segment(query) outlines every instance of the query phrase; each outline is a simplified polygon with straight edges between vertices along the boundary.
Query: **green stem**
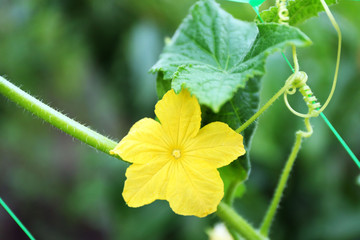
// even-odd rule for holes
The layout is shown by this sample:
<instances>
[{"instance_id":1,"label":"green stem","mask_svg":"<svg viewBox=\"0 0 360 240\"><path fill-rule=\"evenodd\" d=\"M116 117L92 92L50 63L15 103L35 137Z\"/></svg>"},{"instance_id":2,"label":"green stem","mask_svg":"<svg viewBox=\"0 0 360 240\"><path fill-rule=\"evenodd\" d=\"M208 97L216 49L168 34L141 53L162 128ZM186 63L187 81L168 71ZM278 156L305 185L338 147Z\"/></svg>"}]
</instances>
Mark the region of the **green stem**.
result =
<instances>
[{"instance_id":1,"label":"green stem","mask_svg":"<svg viewBox=\"0 0 360 240\"><path fill-rule=\"evenodd\" d=\"M289 87L292 83L292 81L287 81L286 83L273 97L262 107L249 119L236 130L237 133L241 133L244 130L256 120L264 111L272 105L272 103L276 101Z\"/></svg>"},{"instance_id":2,"label":"green stem","mask_svg":"<svg viewBox=\"0 0 360 240\"><path fill-rule=\"evenodd\" d=\"M276 211L278 207L289 176L291 170L298 153L300 149L303 136L303 132L300 131L296 133L296 140L295 142L291 153L284 168L276 189L273 198L261 225L260 229L260 233L265 236L268 236L269 231L274 217L276 213Z\"/></svg>"},{"instance_id":3,"label":"green stem","mask_svg":"<svg viewBox=\"0 0 360 240\"><path fill-rule=\"evenodd\" d=\"M0 75L0 93L9 99L47 122L72 136L89 145L105 153L110 154L109 151L115 148L117 144L116 142L108 138L73 120L38 100L20 89L2 77Z\"/></svg>"},{"instance_id":4,"label":"green stem","mask_svg":"<svg viewBox=\"0 0 360 240\"><path fill-rule=\"evenodd\" d=\"M235 230L243 237L247 240L263 240L267 239L267 238L263 236L256 230L244 219L240 216L229 206L223 202L220 202L220 203L217 210L217 215L223 220L226 225Z\"/></svg>"}]
</instances>

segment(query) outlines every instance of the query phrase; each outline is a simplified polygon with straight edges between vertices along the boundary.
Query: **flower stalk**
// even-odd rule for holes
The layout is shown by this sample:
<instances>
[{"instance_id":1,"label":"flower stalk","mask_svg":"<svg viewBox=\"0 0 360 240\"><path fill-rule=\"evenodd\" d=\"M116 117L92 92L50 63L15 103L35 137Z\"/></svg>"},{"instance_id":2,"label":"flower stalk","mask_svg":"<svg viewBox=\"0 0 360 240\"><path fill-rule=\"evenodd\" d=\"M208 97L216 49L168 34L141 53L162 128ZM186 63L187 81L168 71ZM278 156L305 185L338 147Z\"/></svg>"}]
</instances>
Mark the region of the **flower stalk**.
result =
<instances>
[{"instance_id":1,"label":"flower stalk","mask_svg":"<svg viewBox=\"0 0 360 240\"><path fill-rule=\"evenodd\" d=\"M108 154L118 143L96 132L59 112L33 97L22 90L2 77L0 75L0 94L2 94L9 99L30 112L59 129L96 149Z\"/></svg>"}]
</instances>

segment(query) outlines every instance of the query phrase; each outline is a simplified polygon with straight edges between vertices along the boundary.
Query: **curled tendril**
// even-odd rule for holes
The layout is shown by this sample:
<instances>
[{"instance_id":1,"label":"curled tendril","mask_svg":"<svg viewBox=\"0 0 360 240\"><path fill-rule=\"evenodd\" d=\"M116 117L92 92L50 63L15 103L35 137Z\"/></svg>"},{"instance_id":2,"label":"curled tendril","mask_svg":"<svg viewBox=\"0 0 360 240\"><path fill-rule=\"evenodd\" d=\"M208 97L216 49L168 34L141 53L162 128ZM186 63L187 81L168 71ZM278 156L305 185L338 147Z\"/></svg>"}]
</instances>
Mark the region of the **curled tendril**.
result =
<instances>
[{"instance_id":1,"label":"curled tendril","mask_svg":"<svg viewBox=\"0 0 360 240\"><path fill-rule=\"evenodd\" d=\"M276 5L278 8L279 23L289 25L288 20L289 22L289 12L286 6L287 5L287 1L285 0L276 0Z\"/></svg>"},{"instance_id":2,"label":"curled tendril","mask_svg":"<svg viewBox=\"0 0 360 240\"><path fill-rule=\"evenodd\" d=\"M293 53L294 67L295 70L293 75L288 78L287 83L292 82L288 85L291 86L285 91L284 96L285 103L291 112L300 117L306 118L315 117L319 115L326 108L330 101L332 97L336 87L337 79L339 68L341 50L341 46L342 38L340 29L324 0L320 0L324 8L327 15L338 34L338 46L337 57L333 82L330 92L327 99L322 107L314 95L310 88L306 83L308 78L305 72L299 71L299 66L296 54L296 49L294 45L292 49ZM287 99L287 94L294 94L296 91L298 87L300 92L303 96L309 110L308 114L303 114L296 111L291 107ZM278 7L279 23L284 24L289 24L283 20L289 20L288 11L286 6L286 0L275 0Z\"/></svg>"},{"instance_id":3,"label":"curled tendril","mask_svg":"<svg viewBox=\"0 0 360 240\"><path fill-rule=\"evenodd\" d=\"M319 115L319 111L318 110L321 106L319 102L317 102L317 98L314 95L310 88L306 83L308 79L308 77L306 73L302 71L296 71L287 79L287 83L289 83L289 88L285 91L284 96L284 100L286 105L291 112L296 115L300 117L306 118L315 117ZM304 114L298 112L292 108L288 101L287 94L291 95L295 94L297 89L299 89L299 91L303 96L303 98L309 109L308 114Z\"/></svg>"}]
</instances>

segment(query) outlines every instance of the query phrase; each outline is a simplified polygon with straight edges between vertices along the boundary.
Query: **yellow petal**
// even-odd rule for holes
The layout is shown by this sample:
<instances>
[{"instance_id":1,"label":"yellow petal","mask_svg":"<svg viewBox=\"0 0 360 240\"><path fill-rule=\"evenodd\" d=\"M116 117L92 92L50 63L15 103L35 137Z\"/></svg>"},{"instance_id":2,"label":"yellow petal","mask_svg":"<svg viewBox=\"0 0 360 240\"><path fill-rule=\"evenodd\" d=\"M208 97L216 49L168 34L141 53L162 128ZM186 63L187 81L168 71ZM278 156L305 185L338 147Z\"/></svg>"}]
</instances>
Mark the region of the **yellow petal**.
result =
<instances>
[{"instance_id":1,"label":"yellow petal","mask_svg":"<svg viewBox=\"0 0 360 240\"><path fill-rule=\"evenodd\" d=\"M169 141L162 128L160 124L156 121L152 119L148 118L144 118L135 123L130 130L127 136L125 136L115 148L109 153L113 154L117 154L126 161L140 164L145 163L157 157L157 155L169 152L168 141Z\"/></svg>"},{"instance_id":2,"label":"yellow petal","mask_svg":"<svg viewBox=\"0 0 360 240\"><path fill-rule=\"evenodd\" d=\"M166 191L168 182L169 168L171 164L169 160L167 155L160 155L155 159L153 159L150 163L144 164L133 164L127 169L126 174L127 179L124 186L123 196L126 203L131 207L139 207L150 203L157 199L165 199Z\"/></svg>"},{"instance_id":3,"label":"yellow petal","mask_svg":"<svg viewBox=\"0 0 360 240\"><path fill-rule=\"evenodd\" d=\"M185 155L200 159L206 159L207 163L214 167L214 168L218 168L229 164L240 156L245 154L245 151L243 143L243 137L230 128L227 124L220 122L214 122L207 125L201 129L196 137L190 141L188 141L185 147Z\"/></svg>"},{"instance_id":4,"label":"yellow petal","mask_svg":"<svg viewBox=\"0 0 360 240\"><path fill-rule=\"evenodd\" d=\"M216 211L217 210L217 206L222 198L224 193L223 187L223 183L218 172L215 168L211 167L204 161L197 161L191 158L183 158L178 161L173 162L169 181L168 190L166 197L169 202L171 207L175 213L182 215L193 215L199 217L204 217Z\"/></svg>"},{"instance_id":5,"label":"yellow petal","mask_svg":"<svg viewBox=\"0 0 360 240\"><path fill-rule=\"evenodd\" d=\"M183 89L177 96L174 91L175 90L170 90L164 95L163 99L158 102L155 107L155 113L159 119L165 132L172 140L173 147L181 146L187 139L196 136L200 128L201 120L201 115L200 106L195 96L191 96L189 90Z\"/></svg>"}]
</instances>

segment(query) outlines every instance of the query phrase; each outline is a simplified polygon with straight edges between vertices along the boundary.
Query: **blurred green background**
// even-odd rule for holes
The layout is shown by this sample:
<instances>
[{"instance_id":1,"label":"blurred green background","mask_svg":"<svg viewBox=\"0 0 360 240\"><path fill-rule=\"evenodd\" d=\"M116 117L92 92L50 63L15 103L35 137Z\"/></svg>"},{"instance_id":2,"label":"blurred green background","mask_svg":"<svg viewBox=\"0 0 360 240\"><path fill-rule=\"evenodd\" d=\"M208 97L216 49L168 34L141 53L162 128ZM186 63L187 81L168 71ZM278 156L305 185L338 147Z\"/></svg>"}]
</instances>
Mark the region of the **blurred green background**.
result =
<instances>
[{"instance_id":1,"label":"blurred green background","mask_svg":"<svg viewBox=\"0 0 360 240\"><path fill-rule=\"evenodd\" d=\"M153 109L156 102L155 77L146 72L155 63L164 44L164 38L172 35L194 1L152 0L133 1L129 0L60 0L56 1L36 0L0 0L0 74L40 99L103 134L119 140L125 135L132 124L143 117L154 117ZM164 201L158 201L148 206L136 209L126 207L121 195L125 176L126 164L94 150L48 125L0 96L0 195L20 218L37 239L207 239L206 231L219 220L213 215L202 219L175 215ZM360 240L360 184L355 184L359 170L319 117L312 120L315 132L311 138L306 140L294 168L271 234L272 239ZM296 130L303 127L302 120L293 116L286 108L282 100L278 100L260 119L251 150L252 170L244 197L235 202L237 209L257 227L263 216L284 163L291 149ZM360 2L344 1L332 8L341 28L344 39L338 88L330 105L325 113L356 154L360 157L360 81ZM298 51L301 67L309 74L309 84L321 102L325 101L330 88L334 70L337 44L336 34L325 15L321 15L299 26L314 42L313 46ZM277 91L291 72L278 52L269 57L261 94L263 103ZM0 207L0 239L27 239L25 234ZM239 19L251 21L256 16L250 6L218 0L221 5ZM261 8L269 7L274 2L266 1Z\"/></svg>"}]
</instances>

